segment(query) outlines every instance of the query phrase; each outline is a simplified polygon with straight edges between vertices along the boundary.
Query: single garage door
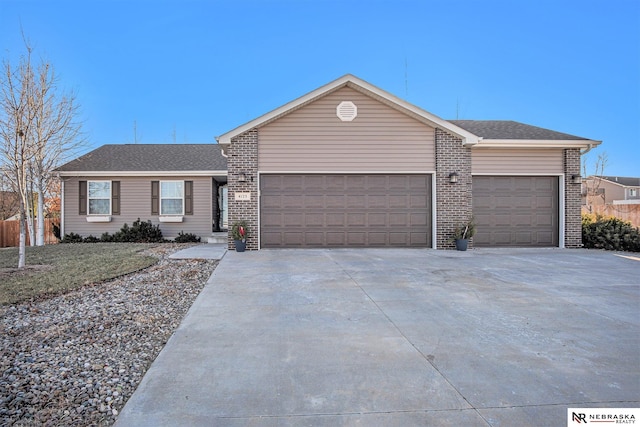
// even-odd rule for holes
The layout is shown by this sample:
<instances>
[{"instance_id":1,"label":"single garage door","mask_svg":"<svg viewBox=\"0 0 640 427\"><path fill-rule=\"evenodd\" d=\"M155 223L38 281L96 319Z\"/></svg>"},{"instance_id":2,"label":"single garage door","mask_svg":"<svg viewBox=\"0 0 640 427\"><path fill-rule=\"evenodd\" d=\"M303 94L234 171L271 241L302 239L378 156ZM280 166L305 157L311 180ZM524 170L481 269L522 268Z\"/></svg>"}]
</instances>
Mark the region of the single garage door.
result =
<instances>
[{"instance_id":1,"label":"single garage door","mask_svg":"<svg viewBox=\"0 0 640 427\"><path fill-rule=\"evenodd\" d=\"M260 212L261 246L265 248L284 247L426 247L431 245L431 175L341 174L318 175L260 175Z\"/></svg>"},{"instance_id":2,"label":"single garage door","mask_svg":"<svg viewBox=\"0 0 640 427\"><path fill-rule=\"evenodd\" d=\"M522 247L558 246L559 227L558 184L558 177L518 176L473 176L473 213L478 228L474 241L475 246L509 247L507 246Z\"/></svg>"}]
</instances>

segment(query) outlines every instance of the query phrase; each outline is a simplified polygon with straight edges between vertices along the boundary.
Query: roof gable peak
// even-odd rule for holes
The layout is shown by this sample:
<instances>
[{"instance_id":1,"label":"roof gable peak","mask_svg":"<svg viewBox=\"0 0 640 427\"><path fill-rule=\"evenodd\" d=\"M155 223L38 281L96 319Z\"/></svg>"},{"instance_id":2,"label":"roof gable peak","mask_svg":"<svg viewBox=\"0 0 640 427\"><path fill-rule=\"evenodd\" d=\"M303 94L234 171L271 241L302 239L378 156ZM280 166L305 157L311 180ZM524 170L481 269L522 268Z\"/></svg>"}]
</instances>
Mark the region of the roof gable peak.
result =
<instances>
[{"instance_id":1,"label":"roof gable peak","mask_svg":"<svg viewBox=\"0 0 640 427\"><path fill-rule=\"evenodd\" d=\"M341 77L269 112L234 129L215 138L219 143L225 145L230 144L232 138L240 135L254 128L263 126L343 87L348 87L371 97L387 105L429 125L443 129L461 138L464 144L472 145L477 143L481 138L454 124L430 113L379 88L351 74L346 74Z\"/></svg>"}]
</instances>

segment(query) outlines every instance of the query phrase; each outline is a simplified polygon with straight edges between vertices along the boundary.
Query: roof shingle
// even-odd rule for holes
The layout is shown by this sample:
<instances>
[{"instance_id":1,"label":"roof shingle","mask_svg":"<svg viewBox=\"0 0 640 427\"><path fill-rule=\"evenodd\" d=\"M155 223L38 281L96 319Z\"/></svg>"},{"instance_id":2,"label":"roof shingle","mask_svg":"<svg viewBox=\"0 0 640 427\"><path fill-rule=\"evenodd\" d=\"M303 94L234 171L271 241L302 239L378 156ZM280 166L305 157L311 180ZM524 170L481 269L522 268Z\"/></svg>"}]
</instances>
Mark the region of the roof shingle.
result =
<instances>
[{"instance_id":1,"label":"roof shingle","mask_svg":"<svg viewBox=\"0 0 640 427\"><path fill-rule=\"evenodd\" d=\"M524 140L587 140L584 138L567 134L514 121L496 120L450 120L448 121L476 135L485 139Z\"/></svg>"},{"instance_id":2,"label":"roof shingle","mask_svg":"<svg viewBox=\"0 0 640 427\"><path fill-rule=\"evenodd\" d=\"M110 172L141 171L227 171L227 160L222 154L221 146L214 144L106 144L56 169L57 171L66 172L101 171Z\"/></svg>"}]
</instances>

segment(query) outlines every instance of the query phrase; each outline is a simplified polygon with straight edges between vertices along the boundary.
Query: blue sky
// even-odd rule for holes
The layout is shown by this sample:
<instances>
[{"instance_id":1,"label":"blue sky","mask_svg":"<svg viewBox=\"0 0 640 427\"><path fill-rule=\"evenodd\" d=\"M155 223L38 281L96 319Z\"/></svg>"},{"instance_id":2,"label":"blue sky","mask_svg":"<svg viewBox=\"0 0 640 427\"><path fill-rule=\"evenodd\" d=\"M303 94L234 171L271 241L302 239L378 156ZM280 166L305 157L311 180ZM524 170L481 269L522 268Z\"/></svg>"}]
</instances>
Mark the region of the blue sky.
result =
<instances>
[{"instance_id":1,"label":"blue sky","mask_svg":"<svg viewBox=\"0 0 640 427\"><path fill-rule=\"evenodd\" d=\"M98 0L60 1L0 0L0 38L3 58L16 59L23 50L20 26L36 49L36 54L50 59L60 77L60 86L77 92L86 131L92 148L107 143L134 143L134 122L139 143L213 143L215 137L349 72L444 119L513 120L605 142L590 154L591 164L603 150L609 156L607 175L640 176L640 0L537 0L533 1L411 0L356 0L166 1L157 0L103 1Z\"/></svg>"}]
</instances>

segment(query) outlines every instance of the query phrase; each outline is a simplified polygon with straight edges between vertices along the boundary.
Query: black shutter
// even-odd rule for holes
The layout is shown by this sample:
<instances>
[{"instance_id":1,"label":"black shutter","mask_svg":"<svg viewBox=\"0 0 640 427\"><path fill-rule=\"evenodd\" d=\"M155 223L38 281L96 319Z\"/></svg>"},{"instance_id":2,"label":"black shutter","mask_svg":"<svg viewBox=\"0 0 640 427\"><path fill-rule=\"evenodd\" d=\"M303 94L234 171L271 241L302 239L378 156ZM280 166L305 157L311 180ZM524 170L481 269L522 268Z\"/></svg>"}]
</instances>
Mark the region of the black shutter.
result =
<instances>
[{"instance_id":1,"label":"black shutter","mask_svg":"<svg viewBox=\"0 0 640 427\"><path fill-rule=\"evenodd\" d=\"M152 181L151 184L151 215L159 215L159 181Z\"/></svg>"},{"instance_id":2,"label":"black shutter","mask_svg":"<svg viewBox=\"0 0 640 427\"><path fill-rule=\"evenodd\" d=\"M185 181L185 197L184 201L185 205L185 214L188 215L193 215L193 181Z\"/></svg>"},{"instance_id":3,"label":"black shutter","mask_svg":"<svg viewBox=\"0 0 640 427\"><path fill-rule=\"evenodd\" d=\"M79 215L87 215L87 181L79 181Z\"/></svg>"},{"instance_id":4,"label":"black shutter","mask_svg":"<svg viewBox=\"0 0 640 427\"><path fill-rule=\"evenodd\" d=\"M112 215L120 215L120 181L112 181L111 183L112 201Z\"/></svg>"}]
</instances>

